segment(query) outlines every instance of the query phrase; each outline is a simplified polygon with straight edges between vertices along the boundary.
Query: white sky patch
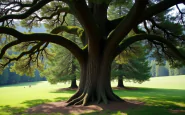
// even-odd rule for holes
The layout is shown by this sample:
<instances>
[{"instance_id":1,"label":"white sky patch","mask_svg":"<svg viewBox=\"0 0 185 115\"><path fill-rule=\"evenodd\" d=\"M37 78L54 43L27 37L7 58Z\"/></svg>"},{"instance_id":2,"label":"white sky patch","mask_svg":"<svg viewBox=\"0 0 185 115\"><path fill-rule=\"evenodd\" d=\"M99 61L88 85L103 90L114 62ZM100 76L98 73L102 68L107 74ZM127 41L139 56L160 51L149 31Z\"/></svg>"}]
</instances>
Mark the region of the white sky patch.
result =
<instances>
[{"instance_id":1,"label":"white sky patch","mask_svg":"<svg viewBox=\"0 0 185 115\"><path fill-rule=\"evenodd\" d=\"M179 12L176 6L176 5L171 8L175 9L171 12L169 13L173 16L176 16ZM182 9L185 9L185 5L183 4L178 4L178 6L182 12Z\"/></svg>"}]
</instances>

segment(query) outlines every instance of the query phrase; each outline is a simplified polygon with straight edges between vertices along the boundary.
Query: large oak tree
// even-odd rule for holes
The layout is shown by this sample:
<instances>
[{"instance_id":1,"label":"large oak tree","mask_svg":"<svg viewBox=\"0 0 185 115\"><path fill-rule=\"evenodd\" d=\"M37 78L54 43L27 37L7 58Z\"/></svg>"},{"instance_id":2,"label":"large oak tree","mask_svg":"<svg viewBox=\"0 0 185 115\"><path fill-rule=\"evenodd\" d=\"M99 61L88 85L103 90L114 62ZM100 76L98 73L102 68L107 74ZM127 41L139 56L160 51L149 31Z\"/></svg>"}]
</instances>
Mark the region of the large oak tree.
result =
<instances>
[{"instance_id":1,"label":"large oak tree","mask_svg":"<svg viewBox=\"0 0 185 115\"><path fill-rule=\"evenodd\" d=\"M153 47L152 53L156 49L157 54L171 60L178 59L184 60L184 56L179 51L177 47L184 44L183 33L177 30L183 30L182 26L184 25L183 15L184 15L182 8L179 7L178 4L184 4L185 0L164 0L162 1L156 0L80 0L0 0L0 23L1 45L0 62L2 68L12 62L14 63L13 68L17 70L20 74L29 73L36 68L40 70L44 69L44 57L48 58L53 55L49 53L47 47L51 42L62 46L69 50L77 59L80 65L81 71L80 82L78 90L68 101L69 105L78 104L86 105L91 102L102 102L107 103L110 101L121 101L121 99L113 93L110 82L111 64L116 56L132 44L138 41L145 40L150 49ZM53 30L47 33L22 33L16 30L17 20L23 20L22 25L28 28L32 28L32 26L39 26L40 22L52 24ZM107 11L109 7L109 6L116 4L123 4L125 15L113 20L108 19ZM169 17L167 15L163 16L168 20L164 20L169 24L164 24L158 16L159 15L170 8L176 5L179 16ZM82 47L62 36L62 32L73 34L79 37L84 47ZM82 26L74 26L65 24L65 18L67 14L71 14L75 16L81 25ZM135 31L135 35L129 37L127 36L131 31ZM127 8L126 3L132 3L131 8ZM175 27L176 31L168 28ZM19 60L19 63L15 62Z\"/></svg>"}]
</instances>

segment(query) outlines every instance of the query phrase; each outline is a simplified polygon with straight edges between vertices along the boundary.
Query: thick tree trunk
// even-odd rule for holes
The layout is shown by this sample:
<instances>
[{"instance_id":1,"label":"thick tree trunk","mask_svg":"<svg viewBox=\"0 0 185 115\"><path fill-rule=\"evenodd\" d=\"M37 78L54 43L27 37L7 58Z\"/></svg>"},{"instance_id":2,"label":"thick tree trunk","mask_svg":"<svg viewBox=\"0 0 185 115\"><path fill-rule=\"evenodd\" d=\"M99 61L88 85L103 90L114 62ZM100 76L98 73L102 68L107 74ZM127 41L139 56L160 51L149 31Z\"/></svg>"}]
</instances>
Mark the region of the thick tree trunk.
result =
<instances>
[{"instance_id":1,"label":"thick tree trunk","mask_svg":"<svg viewBox=\"0 0 185 115\"><path fill-rule=\"evenodd\" d=\"M103 102L107 104L109 100L114 101L121 101L122 99L115 95L112 90L110 82L111 69L111 65L113 58L112 53L108 52L105 52L105 48L106 44L105 43L105 39L107 35L106 31L107 27L106 28L107 16L107 12L108 4L89 4L92 9L91 13L93 13L92 17L96 17L97 18L93 18L87 17L86 22L85 24L84 18L79 12L76 12L77 14L79 13L79 17L77 17L86 30L86 36L88 39L88 48L87 53L85 56L84 60L80 62L81 72L80 82L78 90L68 101L68 105L77 105L79 104L86 105L94 102L99 103ZM80 6L82 6L78 9L82 10L83 5L86 6L83 4L81 2ZM96 25L91 25L86 23L96 23ZM91 12L84 12L83 16L87 14L84 13L89 13ZM78 2L75 3L78 4Z\"/></svg>"},{"instance_id":2,"label":"thick tree trunk","mask_svg":"<svg viewBox=\"0 0 185 115\"><path fill-rule=\"evenodd\" d=\"M100 59L92 60L94 59L88 59L88 60L85 64L81 64L81 73L80 84L77 92L67 101L68 103L68 105L77 105L79 104L86 105L90 103L94 102L98 103L103 102L107 104L109 100L114 101L121 101L122 99L115 95L112 90L110 82L111 63L109 62L104 61L100 61Z\"/></svg>"}]
</instances>

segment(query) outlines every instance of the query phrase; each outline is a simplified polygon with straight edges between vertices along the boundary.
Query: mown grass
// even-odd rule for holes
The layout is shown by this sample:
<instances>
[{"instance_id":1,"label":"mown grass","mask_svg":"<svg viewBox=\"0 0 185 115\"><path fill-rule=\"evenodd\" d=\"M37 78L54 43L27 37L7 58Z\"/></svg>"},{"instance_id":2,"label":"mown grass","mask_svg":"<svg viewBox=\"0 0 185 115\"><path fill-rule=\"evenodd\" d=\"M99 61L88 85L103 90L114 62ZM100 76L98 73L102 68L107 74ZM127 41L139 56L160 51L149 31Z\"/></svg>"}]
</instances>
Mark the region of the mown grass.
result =
<instances>
[{"instance_id":1,"label":"mown grass","mask_svg":"<svg viewBox=\"0 0 185 115\"><path fill-rule=\"evenodd\" d=\"M140 101L145 102L145 105L137 109L124 111L124 115L184 115L185 113L181 112L175 113L173 113L169 110L185 110L185 76L175 76L171 77L161 77L153 78L149 81L146 82L142 84L132 83L125 83L126 86L137 87L137 89L135 90L114 90L114 92L118 95L123 98L130 99L135 99ZM0 115L14 115L19 114L17 115L23 114L26 109L37 105L49 102L65 100L66 100L76 91L67 91L57 92L56 90L60 88L64 88L69 86L69 84L60 83L60 84L55 85L51 85L47 82L35 82L31 83L23 83L15 85L12 85L0 87ZM123 112L117 111L104 111L102 112L93 112L88 114L91 115L102 114L106 115L108 114L117 115L123 115ZM113 82L112 85L113 87L116 86L116 82ZM56 113L56 115L59 115L59 113ZM30 89L29 85L31 85Z\"/></svg>"}]
</instances>

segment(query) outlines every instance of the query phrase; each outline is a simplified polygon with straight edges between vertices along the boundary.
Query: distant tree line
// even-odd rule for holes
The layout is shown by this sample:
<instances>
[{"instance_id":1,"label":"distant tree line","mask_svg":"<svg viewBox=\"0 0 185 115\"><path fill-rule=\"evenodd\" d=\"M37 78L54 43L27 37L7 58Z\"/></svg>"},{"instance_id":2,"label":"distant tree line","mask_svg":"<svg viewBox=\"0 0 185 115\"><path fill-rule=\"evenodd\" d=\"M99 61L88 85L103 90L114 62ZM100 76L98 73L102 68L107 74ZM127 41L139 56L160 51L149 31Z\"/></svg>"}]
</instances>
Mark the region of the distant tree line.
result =
<instances>
[{"instance_id":1,"label":"distant tree line","mask_svg":"<svg viewBox=\"0 0 185 115\"><path fill-rule=\"evenodd\" d=\"M171 67L168 61L166 61L163 65L157 64L158 63L154 60L151 60L150 64L151 68L151 76L155 77L156 75L156 77L159 76L170 76L181 75L185 75L185 67L175 68Z\"/></svg>"},{"instance_id":2,"label":"distant tree line","mask_svg":"<svg viewBox=\"0 0 185 115\"><path fill-rule=\"evenodd\" d=\"M36 70L34 76L34 77L27 76L25 75L21 76L15 73L16 72L11 72L9 67L7 67L0 76L0 86L3 85L15 84L23 82L29 82L40 81L44 81L47 79L44 77L40 77L39 71Z\"/></svg>"}]
</instances>

